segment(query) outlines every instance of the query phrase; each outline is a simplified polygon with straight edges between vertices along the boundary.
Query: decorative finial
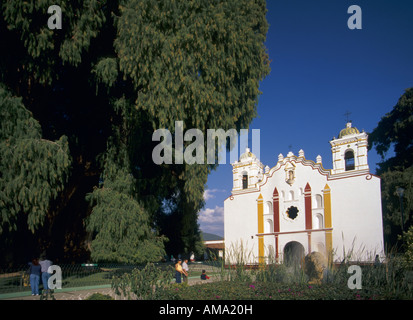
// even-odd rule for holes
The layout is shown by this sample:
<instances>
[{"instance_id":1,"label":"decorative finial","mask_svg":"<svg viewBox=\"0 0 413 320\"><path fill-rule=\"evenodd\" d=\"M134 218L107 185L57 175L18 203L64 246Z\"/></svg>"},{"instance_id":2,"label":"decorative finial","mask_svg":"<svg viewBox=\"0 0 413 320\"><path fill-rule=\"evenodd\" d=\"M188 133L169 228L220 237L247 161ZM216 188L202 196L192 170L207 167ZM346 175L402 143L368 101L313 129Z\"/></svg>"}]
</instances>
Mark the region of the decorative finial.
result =
<instances>
[{"instance_id":1,"label":"decorative finial","mask_svg":"<svg viewBox=\"0 0 413 320\"><path fill-rule=\"evenodd\" d=\"M278 161L280 161L278 162L283 161L284 158L281 152L278 156Z\"/></svg>"}]
</instances>

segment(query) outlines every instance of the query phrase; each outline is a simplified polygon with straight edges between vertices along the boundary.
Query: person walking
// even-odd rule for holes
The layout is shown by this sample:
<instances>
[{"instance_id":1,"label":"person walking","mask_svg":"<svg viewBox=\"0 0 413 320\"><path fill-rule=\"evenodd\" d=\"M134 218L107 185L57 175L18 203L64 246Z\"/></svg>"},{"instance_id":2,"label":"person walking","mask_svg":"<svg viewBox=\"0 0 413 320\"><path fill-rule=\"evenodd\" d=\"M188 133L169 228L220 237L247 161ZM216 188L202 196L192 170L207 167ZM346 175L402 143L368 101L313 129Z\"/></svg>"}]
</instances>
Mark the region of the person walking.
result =
<instances>
[{"instance_id":1,"label":"person walking","mask_svg":"<svg viewBox=\"0 0 413 320\"><path fill-rule=\"evenodd\" d=\"M43 289L45 293L48 293L49 289L48 285L48 281L50 277L50 275L48 271L48 268L52 265L52 261L48 260L45 254L43 254L40 259L40 261L39 263L41 267L41 278L43 285Z\"/></svg>"},{"instance_id":2,"label":"person walking","mask_svg":"<svg viewBox=\"0 0 413 320\"><path fill-rule=\"evenodd\" d=\"M188 283L189 268L188 265L188 259L185 258L183 264L182 262L183 275L183 279L184 283Z\"/></svg>"},{"instance_id":3,"label":"person walking","mask_svg":"<svg viewBox=\"0 0 413 320\"><path fill-rule=\"evenodd\" d=\"M35 258L29 263L30 283L31 287L32 295L39 295L39 287L41 272L41 267L39 263L37 258Z\"/></svg>"}]
</instances>

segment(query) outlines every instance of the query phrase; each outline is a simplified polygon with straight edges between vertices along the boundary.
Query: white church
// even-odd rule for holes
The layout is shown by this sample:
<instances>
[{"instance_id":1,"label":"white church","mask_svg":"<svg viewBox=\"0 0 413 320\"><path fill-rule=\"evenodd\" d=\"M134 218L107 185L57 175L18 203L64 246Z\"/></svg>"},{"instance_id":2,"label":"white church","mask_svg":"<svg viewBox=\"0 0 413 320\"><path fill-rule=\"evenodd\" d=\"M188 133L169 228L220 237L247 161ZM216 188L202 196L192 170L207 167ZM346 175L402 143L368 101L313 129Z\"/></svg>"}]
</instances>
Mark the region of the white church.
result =
<instances>
[{"instance_id":1,"label":"white church","mask_svg":"<svg viewBox=\"0 0 413 320\"><path fill-rule=\"evenodd\" d=\"M279 153L278 160L274 167L264 166L256 156L248 149L233 164L233 188L231 194L224 202L225 253L227 262L231 264L239 262L242 254L242 262L249 264L276 262L288 262L299 259L314 251L322 253L325 257L329 257L335 262L346 260L362 262L373 261L377 255L382 258L384 254L380 178L370 173L367 159L368 135L354 127L349 121L345 128L341 130L338 137L330 141L332 156L332 169L324 169L320 155L314 161L306 159L302 149L297 156L290 152L285 156Z\"/></svg>"}]
</instances>

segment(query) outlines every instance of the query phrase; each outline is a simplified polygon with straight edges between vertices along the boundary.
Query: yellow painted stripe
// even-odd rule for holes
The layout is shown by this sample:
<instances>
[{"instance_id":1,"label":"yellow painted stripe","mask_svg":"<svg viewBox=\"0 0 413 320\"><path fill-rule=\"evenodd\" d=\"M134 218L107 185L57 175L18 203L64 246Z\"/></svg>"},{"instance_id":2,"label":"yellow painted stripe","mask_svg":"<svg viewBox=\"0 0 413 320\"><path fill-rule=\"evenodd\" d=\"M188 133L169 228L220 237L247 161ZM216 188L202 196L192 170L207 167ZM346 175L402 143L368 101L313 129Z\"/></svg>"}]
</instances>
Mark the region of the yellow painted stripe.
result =
<instances>
[{"instance_id":1,"label":"yellow painted stripe","mask_svg":"<svg viewBox=\"0 0 413 320\"><path fill-rule=\"evenodd\" d=\"M263 210L264 212L263 198L261 194L260 194L257 200L258 221L258 232L259 234L264 233L264 223ZM259 253L258 251L259 257L259 264L264 264L264 241L263 236L259 236L258 239L258 245Z\"/></svg>"},{"instance_id":2,"label":"yellow painted stripe","mask_svg":"<svg viewBox=\"0 0 413 320\"><path fill-rule=\"evenodd\" d=\"M330 187L326 184L323 191L324 195L324 210L325 228L332 228L332 219L331 198L331 191ZM330 230L331 231L326 231L326 246L327 254L331 254L333 249L332 242L332 231Z\"/></svg>"},{"instance_id":3,"label":"yellow painted stripe","mask_svg":"<svg viewBox=\"0 0 413 320\"><path fill-rule=\"evenodd\" d=\"M260 236L258 240L259 240L259 265L261 266L265 264L264 249L264 241L263 236Z\"/></svg>"}]
</instances>

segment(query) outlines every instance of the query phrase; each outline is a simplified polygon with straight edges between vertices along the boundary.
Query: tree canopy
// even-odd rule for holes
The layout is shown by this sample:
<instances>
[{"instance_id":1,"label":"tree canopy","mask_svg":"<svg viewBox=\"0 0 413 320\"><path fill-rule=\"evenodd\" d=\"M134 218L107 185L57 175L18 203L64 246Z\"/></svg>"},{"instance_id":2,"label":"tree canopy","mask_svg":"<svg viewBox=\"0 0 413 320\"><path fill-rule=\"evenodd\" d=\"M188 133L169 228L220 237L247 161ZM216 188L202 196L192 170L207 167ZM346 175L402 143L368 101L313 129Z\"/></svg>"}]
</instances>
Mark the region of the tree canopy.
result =
<instances>
[{"instance_id":1,"label":"tree canopy","mask_svg":"<svg viewBox=\"0 0 413 320\"><path fill-rule=\"evenodd\" d=\"M370 147L374 147L383 160L379 165L379 169L378 173L384 172L387 170L402 169L410 167L413 163L413 88L408 88L399 99L397 103L390 112L383 116L375 129L371 133L369 139L370 143ZM391 157L386 157L392 147L395 154Z\"/></svg>"},{"instance_id":2,"label":"tree canopy","mask_svg":"<svg viewBox=\"0 0 413 320\"><path fill-rule=\"evenodd\" d=\"M183 121L184 129L197 128L204 132L208 129L246 128L256 115L260 81L269 73L269 62L264 44L268 27L265 16L266 1L228 0L202 1L198 0L42 1L0 1L2 12L0 16L0 104L1 128L0 183L1 241L11 245L1 251L4 260L22 259L35 252L46 250L60 260L83 260L87 259L136 263L156 260L167 251L173 254L195 250L200 239L197 215L204 204L203 193L208 175L217 165L155 164L152 159L152 133L158 128L166 128L174 134L174 121ZM61 6L62 29L48 29L48 8L51 4Z\"/></svg>"},{"instance_id":3,"label":"tree canopy","mask_svg":"<svg viewBox=\"0 0 413 320\"><path fill-rule=\"evenodd\" d=\"M377 126L371 133L369 137L369 148L374 147L382 159L377 172L382 178L382 195L383 213L385 225L385 234L390 244L395 244L396 240L394 236L398 233L401 234L402 218L402 207L403 209L403 230L406 232L412 223L413 209L413 103L413 88L408 88L404 93L390 112L383 116ZM396 190L399 188L405 189L402 197L400 198ZM388 151L392 152L392 156L388 157Z\"/></svg>"},{"instance_id":4,"label":"tree canopy","mask_svg":"<svg viewBox=\"0 0 413 320\"><path fill-rule=\"evenodd\" d=\"M14 97L2 87L0 87L0 120L2 124L0 132L0 186L1 216L0 233L5 229L9 231L16 230L18 216L22 211L27 217L27 228L34 233L38 226L43 224L46 215L50 200L55 199L67 180L70 163L70 156L68 146L67 137L63 136L57 141L53 141L42 139L42 132L39 124L25 107L20 98Z\"/></svg>"}]
</instances>

